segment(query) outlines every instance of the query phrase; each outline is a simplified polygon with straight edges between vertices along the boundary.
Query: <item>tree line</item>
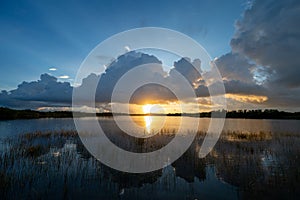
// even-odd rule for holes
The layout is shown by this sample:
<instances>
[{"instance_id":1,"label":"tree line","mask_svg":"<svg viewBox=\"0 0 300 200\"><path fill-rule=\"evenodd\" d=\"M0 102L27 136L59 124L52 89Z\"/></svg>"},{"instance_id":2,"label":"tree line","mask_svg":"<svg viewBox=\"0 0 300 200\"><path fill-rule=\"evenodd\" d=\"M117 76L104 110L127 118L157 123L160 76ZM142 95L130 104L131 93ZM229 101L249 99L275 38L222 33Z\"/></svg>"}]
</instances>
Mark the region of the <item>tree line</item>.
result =
<instances>
[{"instance_id":1,"label":"tree line","mask_svg":"<svg viewBox=\"0 0 300 200\"><path fill-rule=\"evenodd\" d=\"M158 114L153 113L149 115L160 116L180 116L201 117L203 118L208 117L220 117L226 114L226 118L234 118L257 119L300 119L300 112L292 112L280 111L276 109L267 109L263 110L259 109L260 110L246 110L228 111L222 110L209 112L193 113L180 113ZM0 120L23 119L51 118L72 118L74 114L70 111L51 111L47 112L32 110L17 110L8 108L0 107ZM110 113L95 113L99 117L110 117L114 114ZM91 116L95 116L91 113L76 113L76 116L82 117ZM135 116L143 116L146 114L128 114ZM117 113L114 115L129 115L122 113Z\"/></svg>"}]
</instances>

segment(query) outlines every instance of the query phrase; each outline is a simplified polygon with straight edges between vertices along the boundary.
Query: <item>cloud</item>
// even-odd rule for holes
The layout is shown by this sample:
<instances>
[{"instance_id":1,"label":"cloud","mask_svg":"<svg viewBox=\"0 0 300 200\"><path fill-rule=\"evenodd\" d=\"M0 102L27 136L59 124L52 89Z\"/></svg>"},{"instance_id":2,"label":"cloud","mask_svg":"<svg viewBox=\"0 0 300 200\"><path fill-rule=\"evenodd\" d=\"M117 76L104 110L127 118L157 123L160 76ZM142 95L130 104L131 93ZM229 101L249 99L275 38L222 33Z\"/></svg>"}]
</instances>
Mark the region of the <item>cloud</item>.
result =
<instances>
[{"instance_id":1,"label":"cloud","mask_svg":"<svg viewBox=\"0 0 300 200\"><path fill-rule=\"evenodd\" d=\"M214 60L214 62L218 68L224 80L237 80L249 83L253 83L254 79L253 78L253 71L256 67L256 65L255 64L251 64L247 58L237 53L234 53L230 52Z\"/></svg>"},{"instance_id":2,"label":"cloud","mask_svg":"<svg viewBox=\"0 0 300 200\"><path fill-rule=\"evenodd\" d=\"M67 75L62 75L57 78L61 79L67 79L71 78Z\"/></svg>"},{"instance_id":3,"label":"cloud","mask_svg":"<svg viewBox=\"0 0 300 200\"><path fill-rule=\"evenodd\" d=\"M141 53L133 52L129 52L119 57L109 65L103 73L96 78L94 74L83 81L82 88L87 87L86 84L94 84L94 81L98 81L98 85L96 93L96 102L111 102L111 95L116 84L120 78L130 70L140 65L154 63L153 67L149 68L149 67L140 72L147 76L151 76L150 79L154 80L158 79L162 79L165 74L162 67L161 62L156 57ZM127 84L131 84L130 82L126 83ZM137 78L137 76L134 77Z\"/></svg>"},{"instance_id":4,"label":"cloud","mask_svg":"<svg viewBox=\"0 0 300 200\"><path fill-rule=\"evenodd\" d=\"M79 100L88 104L88 99L83 99L89 96L89 92L93 85L97 84L96 95L96 102L101 103L107 103L111 102L111 96L116 84L120 79L124 75L132 69L136 70L134 75L125 82L121 84L124 88L128 88L133 84L135 84L132 80L136 81L140 79L148 79L158 84L151 84L143 85L134 92L130 102L135 104L156 103L166 103L175 102L178 100L175 94L181 96L183 101L189 101L192 96L186 89L186 80L189 83L191 88L197 88L201 85L205 84L201 77L200 73L194 67L201 68L201 62L198 58L192 61L188 58L183 58L173 63L175 67L171 69L169 73L164 70L161 61L154 56L143 53L131 51L119 57L106 67L105 71L101 75L91 74L83 80L82 85L76 89L82 98ZM128 99L119 96L118 101L120 103L127 103ZM148 66L141 69L137 68L138 66L148 64ZM205 96L209 95L206 91ZM183 76L185 79L181 80ZM203 87L207 90L206 86Z\"/></svg>"},{"instance_id":5,"label":"cloud","mask_svg":"<svg viewBox=\"0 0 300 200\"><path fill-rule=\"evenodd\" d=\"M214 83L209 87L213 88L217 88L221 87L217 85L224 84L225 88L225 92L229 94L246 95L262 95L266 94L267 90L263 86L251 83L248 83L237 80L224 80L223 83L219 82L216 82ZM198 97L209 97L210 95L208 89L206 85L198 85L200 86L196 88L195 91ZM220 95L220 93L216 93L215 95Z\"/></svg>"},{"instance_id":6,"label":"cloud","mask_svg":"<svg viewBox=\"0 0 300 200\"><path fill-rule=\"evenodd\" d=\"M201 69L201 61L198 59L194 59L196 60L192 61L188 58L183 58L176 62L174 62L174 68L170 70L170 74L169 72L170 77L174 79L175 80L174 85L177 79L178 81L178 72L182 75L187 79L189 83L195 87L199 84L199 82L201 79L201 74L194 68L196 67L199 69Z\"/></svg>"},{"instance_id":7,"label":"cloud","mask_svg":"<svg viewBox=\"0 0 300 200\"><path fill-rule=\"evenodd\" d=\"M232 80L230 81L224 81L224 85L225 87L226 93L234 94L253 95L262 95L266 94L267 90L267 89L262 86L257 84L249 83L237 80Z\"/></svg>"},{"instance_id":8,"label":"cloud","mask_svg":"<svg viewBox=\"0 0 300 200\"><path fill-rule=\"evenodd\" d=\"M124 48L126 52L130 52L130 47L128 46L124 46Z\"/></svg>"},{"instance_id":9,"label":"cloud","mask_svg":"<svg viewBox=\"0 0 300 200\"><path fill-rule=\"evenodd\" d=\"M300 31L299 27L300 15L300 3L298 0L276 1L267 0L265 1L255 1L249 9L245 11L243 18L236 22L236 31L231 43L233 51L238 52L246 56L256 62L256 64L267 67L271 73L269 79L270 84L280 84L289 88L300 87L300 81L299 77L300 71Z\"/></svg>"},{"instance_id":10,"label":"cloud","mask_svg":"<svg viewBox=\"0 0 300 200\"><path fill-rule=\"evenodd\" d=\"M139 104L164 104L169 102L173 102L177 101L177 99L173 92L169 89L160 85L154 84L147 84L137 89L133 94L130 100L130 103Z\"/></svg>"},{"instance_id":11,"label":"cloud","mask_svg":"<svg viewBox=\"0 0 300 200\"><path fill-rule=\"evenodd\" d=\"M18 107L25 108L23 107L34 108L50 105L54 105L58 106L63 105L70 105L72 96L72 86L67 82L62 83L57 81L57 78L48 74L43 74L40 76L40 80L36 81L28 82L24 82L19 85L17 89L8 92L3 90L0 94L0 105L3 106L14 107Z\"/></svg>"},{"instance_id":12,"label":"cloud","mask_svg":"<svg viewBox=\"0 0 300 200\"><path fill-rule=\"evenodd\" d=\"M160 84L147 84L137 89L129 102L137 104L152 103L168 103L174 101L178 101L174 94L179 95L187 99L191 98L191 96L184 87L186 83L179 77L183 77L189 82L192 87L196 88L203 83L201 76L195 68L196 67L200 68L201 62L198 58L192 61L188 58L183 58L174 63L174 68L170 70L169 74L163 69L162 62L154 56L143 53L131 51L119 57L109 65L107 67L105 71L100 75L92 74L83 80L82 85L78 88L78 92L84 97L89 95L84 91L90 91L87 89L98 82L98 86L96 92L96 102L111 102L111 95L118 80L129 71L133 69L137 70L131 79L135 80L140 79L147 79L157 83L160 83L167 86L172 86L168 89ZM123 88L129 88L133 83L129 80L123 84ZM126 103L128 100L121 97L117 100L121 103ZM135 68L137 67L144 64L150 64L150 66L139 69Z\"/></svg>"},{"instance_id":13,"label":"cloud","mask_svg":"<svg viewBox=\"0 0 300 200\"><path fill-rule=\"evenodd\" d=\"M142 53L138 53L133 51L121 56L110 64L106 69L104 73L100 75L92 74L83 80L82 85L78 88L84 98L89 95L84 93L94 84L98 83L96 94L96 101L109 103L111 100L111 95L116 84L119 79L130 70L140 65L150 63L154 63L154 65L149 68L144 68L136 73L140 76L135 75L132 79L136 79L148 77L150 79L157 82L172 86L171 90L158 84L150 84L142 86L135 91L130 101L132 103L138 104L153 103L167 103L178 100L174 94L179 94L184 97L187 101L191 98L190 94L185 93L184 82L181 82L179 77L182 76L194 87L196 96L201 97L210 97L207 86L209 85L213 88L219 88L218 85L223 83L211 81L205 82L198 71L194 67L201 68L201 62L198 58L192 61L188 58L183 58L173 63L175 67L170 70L169 74L163 70L162 63L155 57ZM250 69L254 64L249 64L245 58L242 59L234 54L229 54L218 59L219 64L228 63L233 64L238 63L229 69L229 70L243 64L240 71L231 72L225 67L221 68L223 72L227 73L227 77L224 81L226 92L232 94L246 95L249 94L255 96L263 95L266 89L262 86L257 84L253 81L253 77L246 79L247 75L251 75ZM243 78L236 80L239 75L242 75L246 70L248 74ZM127 89L133 82L127 81L124 86ZM126 103L126 99L119 98L119 103ZM228 61L227 57L234 58L236 62L232 62ZM248 67L247 70L243 69L244 65Z\"/></svg>"},{"instance_id":14,"label":"cloud","mask_svg":"<svg viewBox=\"0 0 300 200\"><path fill-rule=\"evenodd\" d=\"M213 61L218 67L223 78L229 104L238 108L250 102L252 107L259 106L283 108L300 108L300 31L299 27L300 15L300 1L296 0L276 1L269 0L261 1L255 0L248 4L246 10L236 23L234 35L230 42L232 50L225 55L221 55ZM205 82L192 65L201 66L201 60L192 61L187 58L176 61L173 68L168 73L163 70L161 62L156 57L145 54L130 51L130 46L124 46L125 54L116 59L105 55L97 55L100 65L112 61L106 68L103 74L91 74L84 79L81 85L75 88L85 97L91 85L99 82L96 97L97 102L106 109L103 104L110 102L113 89L118 80L128 71L141 64L154 63L155 67L146 71L140 72L151 78L165 83L172 84L177 91L183 90L181 84L178 80L178 72L185 77L194 88L198 97L205 98L209 96L207 86L210 82ZM56 78L47 74L42 74L40 80L20 84L16 90L0 92L0 105L15 107L25 107L70 106L73 86L66 82L62 83L57 79L69 79L68 75L63 75ZM147 100L156 100L160 102L165 102L176 99L170 91L161 86L153 84L139 88L134 94L132 102L141 103ZM209 105L209 101L203 100L202 105ZM49 71L56 71L56 67L50 67ZM196 31L199 27L196 23L194 28ZM206 78L211 78L208 72ZM216 85L221 83L213 83Z\"/></svg>"},{"instance_id":15,"label":"cloud","mask_svg":"<svg viewBox=\"0 0 300 200\"><path fill-rule=\"evenodd\" d=\"M132 83L130 80L142 79L146 78L155 82L163 84L167 86L171 86L171 89L159 84L151 84L143 85L134 92L129 103L138 104L144 104L148 103L157 104L167 104L173 102L177 102L178 100L175 94L179 94L184 97L184 101L189 102L192 96L186 92L184 85L187 83L181 81L180 77L184 77L195 90L195 94L199 97L209 98L207 85L210 84L205 82L195 67L200 68L202 63L198 58L192 61L188 58L183 58L173 63L175 67L170 70L169 74L162 68L162 62L154 56L142 53L132 51L125 54L112 61L107 67L103 73L99 75L95 74L91 74L83 79L82 84L74 89L82 96L82 106L90 106L87 100L91 88L97 84L96 95L96 103L101 110L110 110L109 105L111 101L111 95L116 84L122 76L132 69L139 69L128 82L123 83L124 88L129 88ZM36 108L40 107L49 110L49 107L60 107L63 109L71 105L73 87L67 82L59 82L56 77L46 74L42 74L40 80L31 82L24 82L18 86L18 88L9 92L3 91L0 95L0 104L6 106L18 107L21 105L26 105L32 108ZM226 91L231 94L246 95L244 94L261 95L264 91L264 87L250 83L239 80L231 80L238 76L229 74L226 80L224 80ZM219 63L229 63L226 56L220 58ZM127 103L127 99L121 97L118 101L120 103ZM144 64L151 64L147 67L135 68ZM61 76L57 78L70 78L67 76ZM214 87L221 83L218 82L211 86ZM205 104L202 102L201 106L204 108ZM236 57L233 54L227 56ZM211 104L205 106L211 107Z\"/></svg>"},{"instance_id":16,"label":"cloud","mask_svg":"<svg viewBox=\"0 0 300 200\"><path fill-rule=\"evenodd\" d=\"M82 80L82 84L75 88L80 93L83 98L88 96L88 92L93 84L98 84L96 92L96 101L100 110L105 111L110 110L111 94L118 80L129 71L140 65L147 64L154 64L149 68L144 68L137 73L142 77L131 77L134 79L145 77L158 82L168 85L172 85L172 91L158 84L151 84L142 86L135 91L130 101L135 104L154 103L168 103L178 101L174 94L177 92L184 94L183 84L179 78L180 73L194 88L202 109L213 107L208 99L209 95L207 84L213 87L223 83L217 82L211 82L210 72L205 72L204 76L210 80L205 82L195 67L200 68L202 62L198 59L192 61L188 58L183 58L175 62L173 67L168 74L162 67L162 62L154 56L143 53L138 53L133 51L125 54L112 61L101 75L91 74ZM285 85L277 85L276 90L272 89L269 80L265 81L259 82L257 76L265 73L272 74L265 67L257 64L242 52L234 51L221 56L213 61L218 67L221 73L225 87L230 108L242 108L243 103L248 108L255 108L255 105L260 106L298 106L300 90L299 88L291 88L287 91ZM72 92L73 88L68 82L61 83L53 76L46 74L42 74L39 81L25 82L19 85L17 89L9 91L2 91L0 94L0 105L4 106L17 107L26 106L32 108L42 107L46 109L59 107L63 109L71 105ZM66 75L57 77L61 79L67 79L70 77ZM124 103L124 99L120 99L120 103ZM191 97L185 94L187 100ZM211 71L215 70L213 64ZM130 86L131 82L124 84ZM293 91L292 95L289 91Z\"/></svg>"},{"instance_id":17,"label":"cloud","mask_svg":"<svg viewBox=\"0 0 300 200\"><path fill-rule=\"evenodd\" d=\"M241 95L233 94L235 95L231 94L226 94L226 98L228 98L239 101L239 102L252 103L260 103L264 102L268 100L268 97L264 96L252 95Z\"/></svg>"},{"instance_id":18,"label":"cloud","mask_svg":"<svg viewBox=\"0 0 300 200\"><path fill-rule=\"evenodd\" d=\"M300 71L300 31L299 27L300 15L300 2L296 0L276 1L267 0L265 1L253 1L241 18L236 23L236 31L230 43L232 51L220 57L214 61L217 65L225 81L226 92L229 93L245 95L260 95L269 98L265 101L260 101L259 105L266 107L285 109L300 109L300 81L299 77Z\"/></svg>"}]
</instances>

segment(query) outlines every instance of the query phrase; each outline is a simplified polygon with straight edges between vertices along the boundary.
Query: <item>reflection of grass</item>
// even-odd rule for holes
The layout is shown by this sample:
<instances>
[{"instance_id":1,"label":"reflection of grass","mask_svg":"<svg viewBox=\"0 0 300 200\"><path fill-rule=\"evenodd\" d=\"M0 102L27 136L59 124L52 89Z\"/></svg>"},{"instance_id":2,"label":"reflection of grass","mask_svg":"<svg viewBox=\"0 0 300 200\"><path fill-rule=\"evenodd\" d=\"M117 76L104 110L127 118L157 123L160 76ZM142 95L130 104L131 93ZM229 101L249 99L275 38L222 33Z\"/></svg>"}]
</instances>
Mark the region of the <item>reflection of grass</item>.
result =
<instances>
[{"instance_id":1,"label":"reflection of grass","mask_svg":"<svg viewBox=\"0 0 300 200\"><path fill-rule=\"evenodd\" d=\"M25 149L25 156L37 157L41 155L43 151L42 145L32 145L34 146L30 146Z\"/></svg>"},{"instance_id":2,"label":"reflection of grass","mask_svg":"<svg viewBox=\"0 0 300 200\"><path fill-rule=\"evenodd\" d=\"M0 173L0 190L4 190L10 187L10 181L9 177L5 174L7 173L1 172Z\"/></svg>"},{"instance_id":3,"label":"reflection of grass","mask_svg":"<svg viewBox=\"0 0 300 200\"><path fill-rule=\"evenodd\" d=\"M284 132L277 135L280 137L292 137L296 138L300 137L300 133L294 133L288 132Z\"/></svg>"},{"instance_id":4,"label":"reflection of grass","mask_svg":"<svg viewBox=\"0 0 300 200\"><path fill-rule=\"evenodd\" d=\"M9 144L0 154L0 196L16 199L27 197L36 199L51 194L66 194L69 198L74 193L84 190L89 194L107 194L106 199L119 198L114 194L119 194L118 188L122 188L133 185L139 186L146 182L153 184L152 191L162 187L154 184L180 184L172 177L165 182L156 182L161 172L147 174L147 179L142 175L129 176L125 173L120 173L100 165L95 158L91 157L81 142L75 131L63 131L27 133L4 142ZM194 142L181 158L172 164L175 168L176 176L183 177L191 182L195 181L194 176L205 178L205 171L202 171L205 166L212 165L216 167L217 178L238 187L241 192L241 196L247 198L259 197L264 192L284 193L287 187L291 191L298 188L300 182L299 169L299 141L299 137L294 137L290 134L274 134L267 132L225 131L211 153L205 159L199 159L198 153L206 132L199 131ZM121 133L112 131L111 134L118 143L122 144L130 150L137 148L150 151L164 144L171 139L176 130L164 128L152 139L136 138L130 143ZM140 192L138 187L135 192ZM183 136L189 133L188 130Z\"/></svg>"},{"instance_id":5,"label":"reflection of grass","mask_svg":"<svg viewBox=\"0 0 300 200\"><path fill-rule=\"evenodd\" d=\"M78 135L76 131L69 131L61 130L59 131L47 131L45 132L37 131L30 133L26 133L22 135L20 135L18 139L14 139L14 144L11 148L11 151L26 157L31 157L36 158L40 156L49 152L51 146L55 145L62 146L67 138L74 138Z\"/></svg>"},{"instance_id":6,"label":"reflection of grass","mask_svg":"<svg viewBox=\"0 0 300 200\"><path fill-rule=\"evenodd\" d=\"M300 149L299 146L300 142L299 137L290 137L291 135L287 134L263 132L251 133L233 132L229 133L227 132L222 135L222 139L217 144L214 149L207 158L212 160L216 167L218 177L235 186L239 187L240 191L240 197L248 199L278 199L293 198L299 195L300 180L299 171L300 156L299 158ZM231 135L232 140L228 140Z\"/></svg>"}]
</instances>

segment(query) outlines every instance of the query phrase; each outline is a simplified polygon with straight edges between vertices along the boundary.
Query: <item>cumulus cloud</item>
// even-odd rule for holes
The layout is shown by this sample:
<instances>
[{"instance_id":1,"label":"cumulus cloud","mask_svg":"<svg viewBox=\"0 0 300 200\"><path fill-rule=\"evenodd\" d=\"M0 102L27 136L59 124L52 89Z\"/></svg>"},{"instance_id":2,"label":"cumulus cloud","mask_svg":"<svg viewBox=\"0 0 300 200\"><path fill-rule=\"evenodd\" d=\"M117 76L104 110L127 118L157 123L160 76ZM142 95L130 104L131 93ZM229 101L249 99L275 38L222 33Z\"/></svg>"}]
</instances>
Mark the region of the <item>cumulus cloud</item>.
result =
<instances>
[{"instance_id":1,"label":"cumulus cloud","mask_svg":"<svg viewBox=\"0 0 300 200\"><path fill-rule=\"evenodd\" d=\"M177 101L177 97L173 94L175 93L187 99L191 97L189 93L185 89L184 85L186 80L191 86L191 88L196 88L205 83L201 80L201 76L193 66L200 67L201 61L197 59L193 61L187 58L183 58L174 63L174 68L168 73L163 69L162 62L152 55L136 52L128 52L111 62L102 74L91 74L82 80L82 84L75 88L82 98L82 102L88 99L90 89L93 85L97 85L96 94L96 99L97 105L111 102L111 96L116 84L124 74L135 68L139 70L127 82L123 83L124 88L129 88L132 83L130 80L142 79L147 79L159 84L149 84L143 85L135 91L129 103L139 104L148 103L167 103ZM42 74L39 81L25 82L19 85L17 89L8 92L4 91L0 94L0 104L3 106L9 106L18 107L18 105L27 105L31 107L37 107L62 106L71 105L73 87L67 82L59 82L56 77L46 74ZM119 98L118 103L127 103L127 99ZM65 79L70 78L67 76L59 76L58 79ZM148 66L139 69L137 66L148 64ZM180 76L185 78L183 81ZM167 86L170 86L169 90Z\"/></svg>"},{"instance_id":2,"label":"cumulus cloud","mask_svg":"<svg viewBox=\"0 0 300 200\"><path fill-rule=\"evenodd\" d=\"M162 62L152 55L131 51L119 57L106 68L105 72L100 75L93 74L83 80L83 82L79 89L82 94L81 96L87 96L82 93L87 90L83 88L88 88L97 81L98 85L96 92L96 102L110 102L112 93L118 80L129 71L143 64L151 64L146 67L144 67L135 73L131 78L135 80L140 79L147 79L159 84L147 84L137 89L134 93L130 101L132 103L138 104L151 103L167 103L178 100L175 94L184 97L183 101L192 97L185 88L186 81L189 83L191 88L197 88L201 85L207 89L203 84L205 84L201 78L201 76L195 67L200 68L201 66L201 62L198 58L192 61L188 58L183 58L175 62L173 67L168 74L163 68ZM129 80L122 85L127 88L134 84ZM120 97L118 100L122 103L126 103L128 101ZM200 94L208 96L207 91L205 94ZM166 88L165 86L170 86L170 88ZM184 80L181 78L184 77ZM196 90L195 92L197 96Z\"/></svg>"},{"instance_id":3,"label":"cumulus cloud","mask_svg":"<svg viewBox=\"0 0 300 200\"><path fill-rule=\"evenodd\" d=\"M160 85L154 84L147 84L137 89L133 94L130 100L130 103L139 104L161 104L168 102L172 102L177 101L177 98L173 92L169 89Z\"/></svg>"},{"instance_id":4,"label":"cumulus cloud","mask_svg":"<svg viewBox=\"0 0 300 200\"><path fill-rule=\"evenodd\" d=\"M236 80L224 80L223 83L220 82L216 82L214 83L209 87L214 88L218 88L220 84L224 84L225 88L225 92L230 94L241 95L257 95L257 96L261 95L265 95L267 91L263 86L252 83L247 83L242 81ZM198 97L209 97L210 95L208 89L209 88L205 85L199 85L195 90L196 93ZM219 95L222 93L215 93L215 95Z\"/></svg>"},{"instance_id":5,"label":"cumulus cloud","mask_svg":"<svg viewBox=\"0 0 300 200\"><path fill-rule=\"evenodd\" d=\"M249 61L246 57L239 54L230 52L214 60L214 61L220 72L222 76L225 80L236 80L248 83L253 83L253 71L255 70L256 66L255 64L249 62Z\"/></svg>"},{"instance_id":6,"label":"cumulus cloud","mask_svg":"<svg viewBox=\"0 0 300 200\"><path fill-rule=\"evenodd\" d=\"M96 101L101 102L111 102L111 95L116 84L120 78L130 70L138 66L145 64L149 64L153 63L159 65L154 65L150 68L145 68L146 71L143 71L143 74L147 74L147 75L152 77L153 80L158 79L163 77L164 73L161 63L156 57L141 53L129 52L119 57L109 65L106 69L104 73L103 73L97 78L93 76L89 77L95 80L99 79L97 88L96 93ZM82 87L86 87L85 83L93 84L93 81L87 79L83 82Z\"/></svg>"},{"instance_id":7,"label":"cumulus cloud","mask_svg":"<svg viewBox=\"0 0 300 200\"><path fill-rule=\"evenodd\" d=\"M185 91L183 85L186 84L180 81L180 75L184 77L194 89L197 97L208 97L210 96L207 85L209 85L213 88L218 88L218 85L224 83L216 82L205 82L198 71L194 67L201 68L201 62L198 58L192 61L188 58L183 58L173 63L175 67L170 70L169 74L163 70L162 63L155 57L147 54L134 52L130 52L121 56L110 64L106 69L104 73L100 75L92 74L83 80L82 85L78 88L81 93L81 96L88 96L84 93L94 84L98 83L96 94L96 102L110 102L112 93L118 80L131 69L144 64L154 63L154 65L149 68L144 68L131 78L133 79L137 79L146 77L156 82L172 86L172 90L158 84L150 84L140 87L133 95L130 102L138 104L151 103L159 103L177 101L175 94L179 94L187 99L191 98L189 93L184 94ZM264 87L254 83L251 71L253 64L249 64L245 58L242 59L234 54L229 54L218 59L218 64L229 63L234 65L229 69L221 68L223 72L227 73L227 77L224 81L226 92L233 94L246 95L246 94L257 95L262 95L266 92ZM247 73L244 78L236 79L246 71ZM120 103L126 103L126 99L119 98ZM132 83L129 81L123 86L126 88L127 83L129 88ZM226 57L235 58L235 62L229 61L231 60ZM243 64L238 70L234 68ZM243 66L248 66L247 70L244 70ZM235 71L230 73L231 68ZM251 75L252 78L246 77Z\"/></svg>"},{"instance_id":8,"label":"cumulus cloud","mask_svg":"<svg viewBox=\"0 0 300 200\"><path fill-rule=\"evenodd\" d=\"M300 31L299 27L300 15L300 1L295 0L277 1L268 0L262 1L256 0L249 4L243 15L236 23L235 33L230 43L232 51L220 56L213 61L217 66L223 78L229 104L241 109L246 103L249 108L257 106L274 107L285 109L290 107L295 108L300 108L300 81L299 77L300 71ZM125 54L115 59L105 55L98 55L99 60L112 61L109 65L105 66L105 71L101 74L89 74L76 89L80 92L81 96L86 97L91 86L97 83L96 100L103 110L110 109L105 105L110 102L112 92L118 80L127 72L139 65L153 63L153 67L145 69L140 73L156 81L165 83L173 86L175 91L183 91L182 82L178 81L181 73L193 87L197 96L202 98L201 104L207 106L211 105L208 100L209 94L207 86L211 84L222 84L205 81L194 67L200 68L201 60L180 59L174 63L174 67L168 73L163 70L162 62L154 56L130 51L129 46L124 46ZM73 88L68 82L60 82L54 77L47 74L42 74L39 81L25 82L19 85L17 89L0 93L0 105L13 107L30 106L28 107L70 106ZM176 101L176 98L172 92L164 87L156 84L150 84L142 87L137 90L131 100L132 103L143 103L147 100L154 100L159 102ZM68 75L61 75L58 79L69 79ZM210 71L203 75L210 81ZM56 68L52 67L48 71L56 71ZM212 65L212 70L216 70Z\"/></svg>"},{"instance_id":9,"label":"cumulus cloud","mask_svg":"<svg viewBox=\"0 0 300 200\"><path fill-rule=\"evenodd\" d=\"M241 18L236 23L236 31L230 43L233 51L220 57L214 61L217 65L225 81L225 85L227 93L263 95L268 98L267 101L263 101L262 106L284 109L292 108L299 109L300 105L300 81L299 77L300 71L300 31L299 27L300 13L300 2L296 0L278 1L267 0L265 1L253 1L248 7Z\"/></svg>"},{"instance_id":10,"label":"cumulus cloud","mask_svg":"<svg viewBox=\"0 0 300 200\"><path fill-rule=\"evenodd\" d=\"M0 94L0 106L19 107L26 107L34 108L47 105L70 105L71 101L72 93L72 86L67 82L58 82L56 77L47 74L43 74L40 76L40 80L36 81L28 82L24 82L18 85L17 89L8 92L3 90Z\"/></svg>"},{"instance_id":11,"label":"cumulus cloud","mask_svg":"<svg viewBox=\"0 0 300 200\"><path fill-rule=\"evenodd\" d=\"M255 1L249 9L245 11L243 18L236 23L236 32L233 39L231 40L231 44L233 51L241 53L254 61L259 65L270 68L272 73L269 79L270 84L282 84L289 88L300 86L300 81L299 77L300 69L300 59L299 55L300 51L300 31L299 27L300 15L300 2L297 0L275 1L268 0L266 1Z\"/></svg>"},{"instance_id":12,"label":"cumulus cloud","mask_svg":"<svg viewBox=\"0 0 300 200\"><path fill-rule=\"evenodd\" d=\"M196 60L192 61L188 58L183 58L176 62L174 62L174 68L170 70L170 77L172 77L175 81L179 78L176 76L178 76L176 72L178 72L186 78L190 84L196 87L199 82L201 79L201 74L194 68L196 67L199 69L201 69L201 61L198 59L194 59Z\"/></svg>"},{"instance_id":13,"label":"cumulus cloud","mask_svg":"<svg viewBox=\"0 0 300 200\"><path fill-rule=\"evenodd\" d=\"M88 101L89 92L93 85L97 85L96 94L96 104L103 110L110 110L108 105L111 101L111 96L116 84L125 73L141 65L148 64L148 67L141 68L130 78L134 80L146 78L155 82L163 84L151 84L143 85L134 92L129 102L134 104L157 103L166 103L175 102L178 100L175 94L180 94L187 102L191 98L190 94L186 91L184 86L187 81L194 90L197 97L210 97L207 86L211 83L205 82L195 67L201 69L201 62L199 59L191 60L188 58L183 58L175 62L173 67L168 74L162 67L162 62L154 56L143 53L133 52L128 52L111 62L102 74L98 75L93 73L83 79L82 84L74 89L81 95L83 106L91 106L83 103ZM31 82L24 82L18 86L18 88L9 92L3 91L0 95L0 105L17 107L20 105L27 105L34 108L39 107L49 108L49 106L57 107L61 106L65 107L71 105L73 87L68 82L59 82L56 77L46 74L42 74L40 80ZM225 67L221 67L222 72L227 73L223 76L228 78L224 79L225 88L228 93L241 95L245 94L260 95L264 94L264 89L261 85L252 84L250 78L247 82L245 78L240 80L236 80L239 75L244 73L235 70L235 74L226 72ZM229 54L217 60L221 66L230 63L226 57L235 57L235 54ZM248 67L248 75L252 65L248 64L243 60L235 59ZM122 84L126 89L133 83L129 81ZM127 99L119 98L118 103L127 103ZM217 87L220 82L216 82L210 87ZM166 87L170 85L171 89ZM66 77L57 77L60 78L68 78ZM180 77L184 77L183 81Z\"/></svg>"},{"instance_id":14,"label":"cumulus cloud","mask_svg":"<svg viewBox=\"0 0 300 200\"><path fill-rule=\"evenodd\" d=\"M226 89L226 93L235 94L252 95L262 95L266 94L267 90L262 86L257 84L249 83L237 80L233 80L229 81L224 81L225 89Z\"/></svg>"}]
</instances>

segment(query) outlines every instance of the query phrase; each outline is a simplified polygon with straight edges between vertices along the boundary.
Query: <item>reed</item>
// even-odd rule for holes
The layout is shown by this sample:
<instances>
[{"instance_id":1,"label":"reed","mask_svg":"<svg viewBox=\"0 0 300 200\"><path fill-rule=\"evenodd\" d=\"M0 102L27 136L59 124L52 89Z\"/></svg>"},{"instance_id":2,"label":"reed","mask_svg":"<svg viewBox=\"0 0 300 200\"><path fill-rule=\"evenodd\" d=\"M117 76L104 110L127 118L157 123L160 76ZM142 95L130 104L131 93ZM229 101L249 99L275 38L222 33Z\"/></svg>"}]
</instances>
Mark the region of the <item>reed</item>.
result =
<instances>
[{"instance_id":1,"label":"reed","mask_svg":"<svg viewBox=\"0 0 300 200\"><path fill-rule=\"evenodd\" d=\"M236 131L228 131L223 133L223 138L232 141L259 141L268 140L272 139L272 133L270 132L266 132L262 131L254 132Z\"/></svg>"},{"instance_id":2,"label":"reed","mask_svg":"<svg viewBox=\"0 0 300 200\"><path fill-rule=\"evenodd\" d=\"M82 143L76 131L61 130L43 132L39 131L28 133L1 141L5 147L0 152L0 197L13 199L32 198L36 199L49 195L58 198L75 198L77 193L101 197L106 199L117 198L122 188L131 188L134 194L141 195L142 188L149 187L149 191L177 189L183 188L182 184L187 188L197 180L205 181L207 177L207 170L213 168L214 174L218 180L228 183L239 189L241 196L255 198L263 192L276 194L281 191L298 191L300 180L299 172L300 160L300 137L294 137L290 134L276 134L269 132L263 132L227 131L222 133L220 139L210 154L204 160L198 157L199 150L206 132L198 131L195 139L190 148L176 161L168 168L143 175L121 173L103 165L89 154ZM144 152L152 151L163 146L173 138L177 130L165 128L156 135L148 139L131 138L120 132L108 132L108 137L118 145L131 151ZM192 132L186 131L186 133L179 133L183 136ZM193 187L198 189L202 187Z\"/></svg>"}]
</instances>

